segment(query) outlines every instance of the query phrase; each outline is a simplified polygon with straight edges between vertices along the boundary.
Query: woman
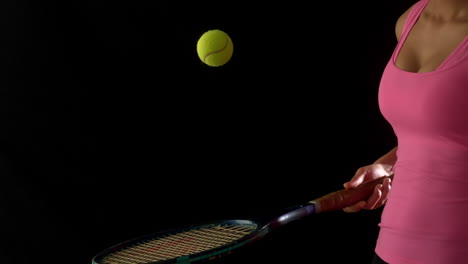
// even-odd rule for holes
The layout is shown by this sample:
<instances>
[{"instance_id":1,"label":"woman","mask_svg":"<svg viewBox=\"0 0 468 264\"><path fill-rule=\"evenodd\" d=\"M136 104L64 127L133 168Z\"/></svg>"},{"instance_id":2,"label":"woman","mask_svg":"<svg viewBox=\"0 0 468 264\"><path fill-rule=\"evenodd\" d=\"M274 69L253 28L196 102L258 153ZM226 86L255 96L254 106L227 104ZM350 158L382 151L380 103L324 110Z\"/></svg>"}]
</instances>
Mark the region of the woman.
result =
<instances>
[{"instance_id":1,"label":"woman","mask_svg":"<svg viewBox=\"0 0 468 264\"><path fill-rule=\"evenodd\" d=\"M468 171L466 166L468 159L468 0L419 0L400 16L396 23L396 34L398 43L382 75L379 90L379 106L383 115L391 125L397 138L398 145L372 164L358 169L354 177L348 182L344 184L344 188L353 188L364 182L394 173L393 178L376 187L374 194L366 201L362 201L343 210L347 212L357 212L363 209L370 210L384 206L381 218L373 263L408 264L459 264L468 263Z\"/></svg>"}]
</instances>

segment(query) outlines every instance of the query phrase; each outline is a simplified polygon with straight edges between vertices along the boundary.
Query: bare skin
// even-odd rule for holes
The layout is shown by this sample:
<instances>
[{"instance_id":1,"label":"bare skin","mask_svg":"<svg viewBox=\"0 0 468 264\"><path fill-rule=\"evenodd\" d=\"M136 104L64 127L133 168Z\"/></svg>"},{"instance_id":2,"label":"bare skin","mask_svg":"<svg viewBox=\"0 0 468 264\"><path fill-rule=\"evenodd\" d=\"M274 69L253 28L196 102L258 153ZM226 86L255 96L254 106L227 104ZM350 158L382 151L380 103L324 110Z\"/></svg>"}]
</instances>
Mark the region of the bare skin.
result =
<instances>
[{"instance_id":1,"label":"bare skin","mask_svg":"<svg viewBox=\"0 0 468 264\"><path fill-rule=\"evenodd\" d=\"M464 39L468 37L468 0L431 0L427 5L416 23L410 32L396 59L395 66L404 71L416 73L426 73L435 71L460 44ZM351 180L343 185L347 189L354 188L363 183L368 182L380 177L389 175L393 166L397 159L396 154L397 146L372 164L359 168ZM346 212L357 212L364 209L369 210L375 209L384 205L391 189L391 180L386 180L381 184L376 186L373 195L366 201L362 201L352 206L342 209ZM395 26L396 39L400 40L402 34L405 21L412 7L411 5L398 19Z\"/></svg>"},{"instance_id":2,"label":"bare skin","mask_svg":"<svg viewBox=\"0 0 468 264\"><path fill-rule=\"evenodd\" d=\"M443 62L459 45L468 35L468 1L464 0L431 0L425 8L420 17L409 34L396 60L396 66L401 69L406 71L418 73L431 72L437 69ZM397 21L395 30L397 39L400 39L403 29L403 25L410 10L409 8Z\"/></svg>"}]
</instances>

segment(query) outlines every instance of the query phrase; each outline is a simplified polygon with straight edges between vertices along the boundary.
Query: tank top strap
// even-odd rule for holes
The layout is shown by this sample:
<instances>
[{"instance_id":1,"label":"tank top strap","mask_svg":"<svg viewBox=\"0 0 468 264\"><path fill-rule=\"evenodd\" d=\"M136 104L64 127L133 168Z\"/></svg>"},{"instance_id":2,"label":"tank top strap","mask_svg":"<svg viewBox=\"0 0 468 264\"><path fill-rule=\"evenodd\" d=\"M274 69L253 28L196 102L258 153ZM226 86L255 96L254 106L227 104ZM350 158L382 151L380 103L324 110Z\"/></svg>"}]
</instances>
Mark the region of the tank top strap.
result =
<instances>
[{"instance_id":1,"label":"tank top strap","mask_svg":"<svg viewBox=\"0 0 468 264\"><path fill-rule=\"evenodd\" d=\"M464 39L443 62L437 69L437 70L441 70L449 68L467 59L468 57L468 37L467 35Z\"/></svg>"},{"instance_id":2,"label":"tank top strap","mask_svg":"<svg viewBox=\"0 0 468 264\"><path fill-rule=\"evenodd\" d=\"M403 44L411 30L419 18L422 12L426 6L429 2L429 0L420 0L414 4L412 8L409 12L404 24L403 27L399 42L398 41L397 46L396 46L392 57L393 61L394 63L396 59L396 56L399 52Z\"/></svg>"}]
</instances>

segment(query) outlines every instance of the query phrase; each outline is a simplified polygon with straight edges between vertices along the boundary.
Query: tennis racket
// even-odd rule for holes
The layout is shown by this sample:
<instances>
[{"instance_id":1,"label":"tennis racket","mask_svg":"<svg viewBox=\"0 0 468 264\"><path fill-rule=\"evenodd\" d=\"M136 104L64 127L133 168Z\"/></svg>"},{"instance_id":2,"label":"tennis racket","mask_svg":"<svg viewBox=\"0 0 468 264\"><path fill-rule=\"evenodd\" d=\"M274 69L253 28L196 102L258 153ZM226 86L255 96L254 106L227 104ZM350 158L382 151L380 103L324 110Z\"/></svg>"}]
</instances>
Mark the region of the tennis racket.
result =
<instances>
[{"instance_id":1,"label":"tennis racket","mask_svg":"<svg viewBox=\"0 0 468 264\"><path fill-rule=\"evenodd\" d=\"M375 185L383 182L384 178L392 176L387 176L352 189L344 189L332 192L303 204L287 209L285 213L273 217L266 221L259 221L244 219L227 220L200 225L195 225L169 230L154 233L132 239L113 246L96 255L92 260L92 264L165 264L172 263L183 264L208 262L227 255L240 248L260 239L272 231L291 222L313 214L343 209L369 197L373 193Z\"/></svg>"}]
</instances>

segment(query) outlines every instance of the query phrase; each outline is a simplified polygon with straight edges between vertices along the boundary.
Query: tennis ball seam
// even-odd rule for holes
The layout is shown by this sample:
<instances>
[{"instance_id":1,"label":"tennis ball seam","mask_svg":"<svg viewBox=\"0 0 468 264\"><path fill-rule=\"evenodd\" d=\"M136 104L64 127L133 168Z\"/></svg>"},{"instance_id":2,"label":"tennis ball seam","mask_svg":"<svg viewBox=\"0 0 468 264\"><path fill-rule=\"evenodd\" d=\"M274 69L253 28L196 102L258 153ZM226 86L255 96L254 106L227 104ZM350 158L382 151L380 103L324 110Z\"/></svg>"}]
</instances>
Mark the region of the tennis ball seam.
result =
<instances>
[{"instance_id":1,"label":"tennis ball seam","mask_svg":"<svg viewBox=\"0 0 468 264\"><path fill-rule=\"evenodd\" d=\"M204 56L203 61L206 62L206 59L211 55L222 52L223 51L227 48L229 44L229 40L227 36L225 34L224 39L225 37L225 43L224 47L218 50L213 51L208 53Z\"/></svg>"}]
</instances>

